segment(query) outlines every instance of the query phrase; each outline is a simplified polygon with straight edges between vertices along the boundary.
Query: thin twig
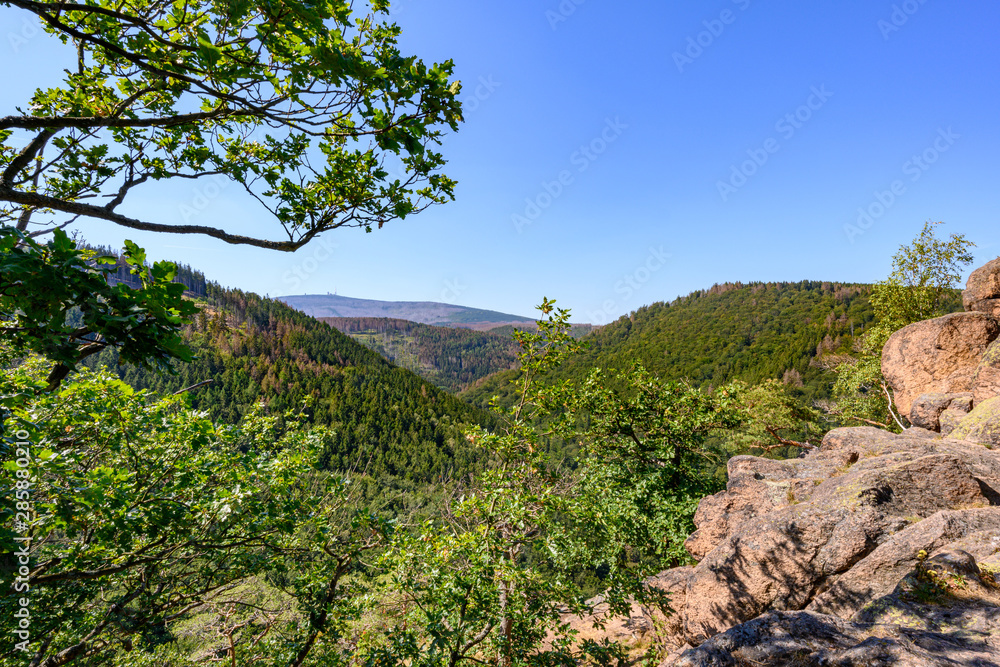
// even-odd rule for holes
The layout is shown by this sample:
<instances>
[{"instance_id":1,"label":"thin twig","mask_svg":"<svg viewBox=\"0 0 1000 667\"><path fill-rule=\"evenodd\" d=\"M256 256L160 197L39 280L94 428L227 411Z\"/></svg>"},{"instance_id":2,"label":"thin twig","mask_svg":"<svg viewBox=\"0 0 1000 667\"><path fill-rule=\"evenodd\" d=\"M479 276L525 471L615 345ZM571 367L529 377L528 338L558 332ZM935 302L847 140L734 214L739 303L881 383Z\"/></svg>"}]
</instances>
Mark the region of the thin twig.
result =
<instances>
[{"instance_id":1,"label":"thin twig","mask_svg":"<svg viewBox=\"0 0 1000 667\"><path fill-rule=\"evenodd\" d=\"M195 390L202 387L207 385L213 382L212 378L195 384L183 389L177 391L170 395L174 396L178 395Z\"/></svg>"}]
</instances>

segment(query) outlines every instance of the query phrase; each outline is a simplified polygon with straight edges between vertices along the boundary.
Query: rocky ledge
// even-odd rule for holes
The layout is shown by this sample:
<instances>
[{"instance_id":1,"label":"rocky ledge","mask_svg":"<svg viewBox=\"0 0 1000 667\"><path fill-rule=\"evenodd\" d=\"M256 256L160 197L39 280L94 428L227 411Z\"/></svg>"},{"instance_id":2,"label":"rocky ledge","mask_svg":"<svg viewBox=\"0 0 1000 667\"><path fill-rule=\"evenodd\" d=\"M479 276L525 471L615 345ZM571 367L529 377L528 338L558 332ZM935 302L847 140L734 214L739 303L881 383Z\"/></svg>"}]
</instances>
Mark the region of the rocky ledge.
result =
<instances>
[{"instance_id":1,"label":"rocky ledge","mask_svg":"<svg viewBox=\"0 0 1000 667\"><path fill-rule=\"evenodd\" d=\"M912 325L893 335L883 351L883 373L894 389L897 411L916 425L900 434L869 427L836 429L827 434L819 448L796 459L780 461L740 455L729 461L727 490L702 500L695 516L696 531L685 544L697 565L665 571L647 583L668 591L674 613L664 619L637 607L629 620L607 626L607 634L645 644L644 635L654 634L677 649L663 664L690 667L740 665L1000 665L1000 588L993 573L1000 573L1000 318L1000 259L973 273L964 300L968 311Z\"/></svg>"},{"instance_id":2,"label":"rocky ledge","mask_svg":"<svg viewBox=\"0 0 1000 667\"><path fill-rule=\"evenodd\" d=\"M780 462L741 456L731 460L728 490L703 501L697 515L698 530L687 542L694 555L704 554L696 566L669 570L650 582L671 591L675 614L665 619L648 618L648 630L665 633L667 641L682 648L666 663L681 666L819 664L842 665L886 665L1000 664L1000 593L992 574L1000 571L1000 464L1000 454L978 443L934 436L919 428L899 435L867 427L832 430L819 450L798 459Z\"/></svg>"}]
</instances>

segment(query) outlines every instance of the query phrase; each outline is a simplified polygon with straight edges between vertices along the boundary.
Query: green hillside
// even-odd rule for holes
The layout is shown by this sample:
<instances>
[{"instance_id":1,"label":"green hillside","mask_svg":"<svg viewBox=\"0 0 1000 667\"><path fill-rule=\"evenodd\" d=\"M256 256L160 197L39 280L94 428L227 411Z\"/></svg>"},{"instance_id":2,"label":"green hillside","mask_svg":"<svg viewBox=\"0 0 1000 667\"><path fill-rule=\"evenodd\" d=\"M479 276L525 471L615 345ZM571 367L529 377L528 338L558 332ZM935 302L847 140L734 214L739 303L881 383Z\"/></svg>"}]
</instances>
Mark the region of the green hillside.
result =
<instances>
[{"instance_id":1,"label":"green hillside","mask_svg":"<svg viewBox=\"0 0 1000 667\"><path fill-rule=\"evenodd\" d=\"M874 318L869 301L870 286L825 282L805 281L797 283L722 284L667 303L661 302L646 306L584 337L590 348L555 373L558 378L582 378L592 367L625 368L635 359L663 379L688 379L698 386L717 385L736 378L755 383L766 378L784 379L806 400L828 396L831 379L829 372L810 362L820 353L849 351L855 339ZM485 404L492 395L506 395L511 373L498 373L461 394L475 404Z\"/></svg>"},{"instance_id":2,"label":"green hillside","mask_svg":"<svg viewBox=\"0 0 1000 667\"><path fill-rule=\"evenodd\" d=\"M438 387L451 392L456 392L473 382L499 371L514 367L518 346L511 336L513 328L508 326L494 331L477 331L466 329L435 326L389 318L324 318L319 319L376 352L393 363L416 373Z\"/></svg>"},{"instance_id":3,"label":"green hillside","mask_svg":"<svg viewBox=\"0 0 1000 667\"><path fill-rule=\"evenodd\" d=\"M407 370L398 367L333 328L276 301L209 283L201 303L202 312L184 333L197 358L192 362L176 364L177 375L155 374L133 366L117 366L111 356L101 356L96 362L114 366L122 379L136 387L171 393L208 380L212 382L190 392L192 405L224 423L236 423L252 405L263 401L274 413L298 408L308 396L314 401L309 409L312 422L336 426L336 437L327 444L323 463L330 469L362 469L374 478L387 475L420 483L430 482L469 470L474 459L463 435L464 424L488 422L490 416L441 390Z\"/></svg>"}]
</instances>

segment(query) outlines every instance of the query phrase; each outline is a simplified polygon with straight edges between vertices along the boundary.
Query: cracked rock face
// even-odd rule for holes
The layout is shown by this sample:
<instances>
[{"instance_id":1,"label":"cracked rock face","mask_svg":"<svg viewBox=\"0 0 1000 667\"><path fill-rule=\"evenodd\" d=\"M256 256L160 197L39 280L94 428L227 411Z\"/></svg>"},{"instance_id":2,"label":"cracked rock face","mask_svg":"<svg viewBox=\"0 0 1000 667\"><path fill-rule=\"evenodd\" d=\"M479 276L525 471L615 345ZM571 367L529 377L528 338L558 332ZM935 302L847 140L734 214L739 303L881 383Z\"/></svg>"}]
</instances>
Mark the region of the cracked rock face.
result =
<instances>
[{"instance_id":1,"label":"cracked rock face","mask_svg":"<svg viewBox=\"0 0 1000 667\"><path fill-rule=\"evenodd\" d=\"M899 665L976 664L938 661L941 654L979 659L1000 659L991 637L1000 630L1000 587L992 586L985 602L962 598L962 606L949 612L915 601L914 572L924 566L979 586L977 561L1000 566L1000 500L1000 453L968 441L926 436L926 431L898 435L868 427L836 429L828 434L820 448L797 460L775 461L743 456L731 460L728 490L703 500L696 518L698 529L686 545L700 561L696 566L671 570L648 582L671 592L672 615L665 624L674 646L699 646L674 655L665 663L692 667L753 664L784 665L794 658L805 664L890 664ZM968 638L971 627L991 643L978 646Z\"/></svg>"},{"instance_id":2,"label":"cracked rock face","mask_svg":"<svg viewBox=\"0 0 1000 667\"><path fill-rule=\"evenodd\" d=\"M656 621L673 646L703 646L707 662L676 662L685 665L745 664L738 662L712 662L719 650L714 640L753 623L762 613L778 619L819 619L838 633L829 650L872 657L857 647L864 643L863 633L853 625L861 613L870 616L881 609L902 609L906 600L886 603L925 557L961 550L980 560L1000 553L1000 485L1000 453L967 441L945 438L920 428L900 435L868 427L831 430L819 448L798 459L778 461L746 456L730 459L728 489L703 500L696 515L697 530L685 544L699 563L667 571L647 582L670 593L672 616ZM636 608L631 619L614 634L642 635L642 627L655 628L654 613ZM895 637L894 651L905 653L916 639L906 634ZM796 612L805 616L779 615L772 612Z\"/></svg>"},{"instance_id":3,"label":"cracked rock face","mask_svg":"<svg viewBox=\"0 0 1000 667\"><path fill-rule=\"evenodd\" d=\"M895 405L901 414L909 415L914 402L921 394L972 392L981 360L992 342L1000 337L1000 319L979 311L953 314L912 324L894 333L883 348L882 371L894 392Z\"/></svg>"},{"instance_id":4,"label":"cracked rock face","mask_svg":"<svg viewBox=\"0 0 1000 667\"><path fill-rule=\"evenodd\" d=\"M909 415L909 420L912 425L932 431L941 431L941 417L944 412L952 408L964 414L971 410L974 395L970 392L949 394L941 393L925 393L918 396L912 403Z\"/></svg>"},{"instance_id":5,"label":"cracked rock face","mask_svg":"<svg viewBox=\"0 0 1000 667\"><path fill-rule=\"evenodd\" d=\"M912 605L901 600L881 622L855 622L807 611L769 613L717 636L697 648L685 651L670 662L676 667L721 667L811 665L834 665L841 667L949 667L1000 665L1000 651L992 639L1000 627L1000 610L987 604L957 605L944 613L933 605ZM910 623L894 622L905 617Z\"/></svg>"},{"instance_id":6,"label":"cracked rock face","mask_svg":"<svg viewBox=\"0 0 1000 667\"><path fill-rule=\"evenodd\" d=\"M1000 530L976 531L925 558L903 576L892 590L868 603L849 618L817 611L771 612L714 637L697 648L677 651L666 663L680 667L715 667L723 665L783 666L788 665L891 666L1000 665L1000 587L996 579L996 554L1000 547ZM963 521L955 511L949 517L935 522L939 530L951 521Z\"/></svg>"},{"instance_id":7,"label":"cracked rock face","mask_svg":"<svg viewBox=\"0 0 1000 667\"><path fill-rule=\"evenodd\" d=\"M925 520L918 522L893 536L843 575L826 591L814 599L808 606L808 610L845 618L850 618L884 596L891 594L902 579L918 565L920 552L933 553L940 557L940 552L952 549L956 541L977 533L1000 530L1000 508L987 508L951 511L944 510Z\"/></svg>"},{"instance_id":8,"label":"cracked rock face","mask_svg":"<svg viewBox=\"0 0 1000 667\"><path fill-rule=\"evenodd\" d=\"M974 402L978 404L993 397L1000 396L1000 338L991 344L982 357L973 378Z\"/></svg>"},{"instance_id":9,"label":"cracked rock face","mask_svg":"<svg viewBox=\"0 0 1000 667\"><path fill-rule=\"evenodd\" d=\"M695 518L697 529L686 544L699 563L652 583L672 592L671 605L677 614L671 620L677 643L695 644L770 610L818 609L849 616L871 600L889 592L916 562L917 550L941 548L971 532L1000 528L1000 508L990 508L991 501L1000 498L1000 455L968 442L912 435L897 435L869 427L838 429L827 435L821 448L799 459L776 461L745 456L730 460L728 489L702 501ZM903 541L893 548L894 535Z\"/></svg>"}]
</instances>

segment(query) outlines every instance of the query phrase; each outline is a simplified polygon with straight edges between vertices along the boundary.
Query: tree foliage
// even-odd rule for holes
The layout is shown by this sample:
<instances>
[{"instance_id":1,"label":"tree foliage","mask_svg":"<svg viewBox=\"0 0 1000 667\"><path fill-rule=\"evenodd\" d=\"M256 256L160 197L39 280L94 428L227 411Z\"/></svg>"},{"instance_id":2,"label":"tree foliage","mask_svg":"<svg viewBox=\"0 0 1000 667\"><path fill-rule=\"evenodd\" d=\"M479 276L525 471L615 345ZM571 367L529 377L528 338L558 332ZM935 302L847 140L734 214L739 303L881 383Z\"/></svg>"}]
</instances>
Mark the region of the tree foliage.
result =
<instances>
[{"instance_id":1,"label":"tree foliage","mask_svg":"<svg viewBox=\"0 0 1000 667\"><path fill-rule=\"evenodd\" d=\"M574 647L563 613L584 614L588 609L571 578L564 576L568 568L591 562L605 536L591 524L586 539L578 532L594 509L584 503L570 474L547 457L531 424L552 394L537 383L576 345L566 332L568 314L546 299L540 307L544 315L537 332L519 332L521 369L517 388L518 402L507 412L501 429L470 433L478 446L489 452L492 465L463 489L442 520L425 522L410 533L402 532L383 562L403 621L373 653L377 666L406 664L449 667L476 662L507 666L529 664L569 664L588 655L603 662L616 653L615 647L588 642ZM545 572L525 559L531 551L544 552L548 567ZM627 607L622 596L610 596L615 612Z\"/></svg>"},{"instance_id":2,"label":"tree foliage","mask_svg":"<svg viewBox=\"0 0 1000 667\"><path fill-rule=\"evenodd\" d=\"M954 295L954 291L960 287L963 268L975 260L969 249L976 246L961 234L951 234L948 239L939 239L936 235L936 227L944 223L930 221L925 223L920 233L910 244L901 246L893 258L891 272L887 279L876 284L872 297L872 304L880 327L895 330L912 323L946 314L946 304Z\"/></svg>"},{"instance_id":3,"label":"tree foliage","mask_svg":"<svg viewBox=\"0 0 1000 667\"><path fill-rule=\"evenodd\" d=\"M870 286L806 281L799 283L726 284L696 292L669 303L655 303L641 308L585 336L588 348L555 371L556 378L583 381L593 367L615 372L627 369L637 361L652 374L664 381L687 381L698 388L720 387L735 379L755 384L770 378L779 379L792 369L801 377L803 386L791 388L792 394L804 401L828 398L832 376L814 362L819 356L833 352L850 352L854 339L871 323ZM488 378L460 395L478 404L485 404L492 396L499 396L503 405L511 404L510 382L515 370Z\"/></svg>"},{"instance_id":4,"label":"tree foliage","mask_svg":"<svg viewBox=\"0 0 1000 667\"><path fill-rule=\"evenodd\" d=\"M38 384L37 363L30 362L0 376L5 403L3 426L3 550L12 555L27 542L28 557L3 571L3 587L21 593L2 597L3 660L21 656L37 666L115 663L134 650L126 664L168 664L176 623L208 609L231 609L245 603L233 591L253 577L265 578L295 612L262 622L211 657L245 665L261 653L285 665L316 664L315 655L338 655L338 642L357 583L348 580L360 554L379 543L384 527L372 517L352 511L345 479L315 471L315 462L329 433L322 429L304 430L295 415L280 422L253 412L237 427L217 426L178 397L158 399L99 373L81 372L56 393L32 391ZM30 598L30 637L15 651L18 597ZM14 457L26 459L27 467L15 464Z\"/></svg>"},{"instance_id":5,"label":"tree foliage","mask_svg":"<svg viewBox=\"0 0 1000 667\"><path fill-rule=\"evenodd\" d=\"M698 500L720 488L704 464L704 445L712 433L739 426L746 417L736 395L729 390L703 391L682 382L659 381L639 366L612 382L597 370L582 384L557 379L559 366L582 346L568 334L567 313L545 300L538 331L515 334L521 346L519 374L512 391L514 399L499 429L474 433L475 442L489 452L490 467L459 491L443 517L400 533L383 562L390 578L392 634L373 649L377 664L452 666L474 662L502 665L579 664L583 659L602 664L624 658L625 648L612 642L597 643L579 638L569 618L578 615L597 623L627 612L635 601L669 614L668 597L643 583L648 575L689 558L683 548ZM541 440L551 434L581 440L580 456L572 462L550 457ZM598 598L587 600L578 575L582 568L599 573ZM597 600L608 607L604 613L593 616Z\"/></svg>"},{"instance_id":6,"label":"tree foliage","mask_svg":"<svg viewBox=\"0 0 1000 667\"><path fill-rule=\"evenodd\" d=\"M952 234L946 239L936 238L936 227L944 223L925 222L920 234L909 244L902 246L893 258L891 274L874 286L871 299L876 321L859 342L856 356L839 365L834 390L837 403L836 413L843 418L872 424L895 430L905 428L906 415L895 415L892 392L881 371L882 350L891 335L907 325L954 311L963 268L974 261L970 249L976 245L960 234Z\"/></svg>"},{"instance_id":7,"label":"tree foliage","mask_svg":"<svg viewBox=\"0 0 1000 667\"><path fill-rule=\"evenodd\" d=\"M491 416L444 392L409 371L397 367L331 327L274 300L209 283L197 317L182 332L184 342L193 350L192 360L173 364L174 374L166 375L131 365L119 365L113 353L95 357L93 363L108 366L130 385L168 394L209 381L191 392L191 405L223 423L235 424L263 402L270 414L280 415L310 400L310 406L305 414L311 423L332 427L319 463L327 470L363 471L367 478L386 489L403 479L424 485L461 477L476 468L478 456L462 434L469 424L489 425Z\"/></svg>"},{"instance_id":8,"label":"tree foliage","mask_svg":"<svg viewBox=\"0 0 1000 667\"><path fill-rule=\"evenodd\" d=\"M571 403L574 416L585 425L575 431L575 437L582 442L579 460L582 491L604 511L599 524L608 528L614 541L627 546L627 560L655 571L688 561L689 557L682 544L694 529L693 516L699 500L720 490L719 482L711 475L715 463L705 445L711 435L740 426L743 417L729 388L704 392L683 381L663 381L652 376L641 366L636 366L610 381L599 368L588 377Z\"/></svg>"},{"instance_id":9,"label":"tree foliage","mask_svg":"<svg viewBox=\"0 0 1000 667\"><path fill-rule=\"evenodd\" d=\"M517 343L512 336L513 328L506 327L485 331L478 331L455 327L433 326L399 319L354 317L350 318L318 318L375 351L390 361L420 375L442 389L455 392L496 372L513 368L516 362Z\"/></svg>"},{"instance_id":10,"label":"tree foliage","mask_svg":"<svg viewBox=\"0 0 1000 667\"><path fill-rule=\"evenodd\" d=\"M144 251L128 241L125 259L136 285L134 289L122 284L109 285L108 277L119 270L117 258L80 248L61 230L56 230L50 243L43 245L8 227L0 228L0 330L16 352L32 352L43 355L56 363L49 376L48 390L55 390L63 378L85 358L109 348L114 349L121 361L146 368L165 369L173 359L190 360L190 350L184 345L180 332L185 320L196 312L194 304L181 298L185 286L172 282L177 268L168 262L158 262L147 268Z\"/></svg>"},{"instance_id":11,"label":"tree foliage","mask_svg":"<svg viewBox=\"0 0 1000 667\"><path fill-rule=\"evenodd\" d=\"M33 14L73 55L74 64L59 86L41 87L20 107L0 119L0 222L34 234L84 218L103 219L129 229L207 235L228 242L292 251L322 232L347 225L370 229L452 198L454 183L439 171L445 160L435 149L444 131L457 129L461 111L450 61L430 66L398 50L399 27L385 21L389 2L376 0L360 15L349 1L279 0L264 3L192 1L174 5L145 0L72 2L48 0L6 0L1 4ZM210 225L169 223L152 215L137 219L118 210L136 189L169 180L192 182L208 178L234 182L277 220L284 232L279 240L255 238ZM13 131L31 134L24 147L15 142Z\"/></svg>"},{"instance_id":12,"label":"tree foliage","mask_svg":"<svg viewBox=\"0 0 1000 667\"><path fill-rule=\"evenodd\" d=\"M805 405L791 394L788 386L776 380L769 379L754 386L737 380L725 388L732 395L742 414L740 426L732 431L727 438L727 445L733 453L761 452L766 454L782 448L792 448L796 453L818 447L818 438L829 428L829 421L815 408Z\"/></svg>"}]
</instances>

